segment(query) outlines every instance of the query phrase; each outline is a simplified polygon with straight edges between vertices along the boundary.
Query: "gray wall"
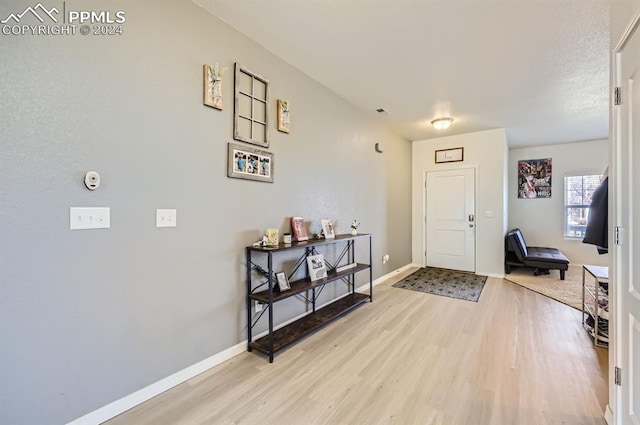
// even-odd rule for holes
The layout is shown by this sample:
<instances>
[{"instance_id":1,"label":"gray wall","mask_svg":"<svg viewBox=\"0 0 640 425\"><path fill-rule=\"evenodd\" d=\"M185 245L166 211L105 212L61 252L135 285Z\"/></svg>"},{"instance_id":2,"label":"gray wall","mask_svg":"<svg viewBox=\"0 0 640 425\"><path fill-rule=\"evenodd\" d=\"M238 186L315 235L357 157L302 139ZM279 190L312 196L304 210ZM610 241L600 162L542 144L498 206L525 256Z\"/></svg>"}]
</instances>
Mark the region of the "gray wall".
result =
<instances>
[{"instance_id":1,"label":"gray wall","mask_svg":"<svg viewBox=\"0 0 640 425\"><path fill-rule=\"evenodd\" d=\"M336 218L338 233L346 233L353 217L363 222L360 231L374 234L374 278L411 263L411 143L383 129L362 112L187 0L166 2L91 2L92 10L126 10L125 34L121 36L0 36L0 224L0 424L56 424L72 420L234 345L246 338L243 247L260 238L268 226L289 231L288 217L299 214L313 223L311 231L318 231L320 218ZM236 61L271 81L271 150L275 155L275 184L226 178L227 143L232 141L232 68ZM221 112L202 105L202 64L217 62L229 68L225 77L225 109ZM69 231L69 210L73 206L110 206L112 228L105 230ZM275 132L275 100L288 99L292 106L292 134ZM178 228L155 228L155 208L177 208ZM92 193L81 182L87 170L99 170L104 183ZM0 16L21 11L32 3L2 2ZM304 308L290 303L278 312L282 319L298 315ZM382 142L385 154L374 153L375 142ZM86 8L88 4L67 1L67 7ZM385 266L380 261L385 252L392 258Z\"/></svg>"}]
</instances>

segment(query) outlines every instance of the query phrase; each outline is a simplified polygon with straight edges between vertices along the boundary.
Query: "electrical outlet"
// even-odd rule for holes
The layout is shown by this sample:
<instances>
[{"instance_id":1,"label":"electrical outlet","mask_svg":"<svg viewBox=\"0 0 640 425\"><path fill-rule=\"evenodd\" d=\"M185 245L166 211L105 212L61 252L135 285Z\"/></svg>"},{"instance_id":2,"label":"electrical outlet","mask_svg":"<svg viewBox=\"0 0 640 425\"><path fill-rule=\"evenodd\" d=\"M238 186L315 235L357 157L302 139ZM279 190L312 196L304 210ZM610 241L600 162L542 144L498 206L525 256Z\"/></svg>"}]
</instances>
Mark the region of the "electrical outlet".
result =
<instances>
[{"instance_id":1,"label":"electrical outlet","mask_svg":"<svg viewBox=\"0 0 640 425\"><path fill-rule=\"evenodd\" d=\"M156 209L156 227L176 227L177 223L177 209Z\"/></svg>"},{"instance_id":2,"label":"electrical outlet","mask_svg":"<svg viewBox=\"0 0 640 425\"><path fill-rule=\"evenodd\" d=\"M389 257L390 258L388 254L385 254L382 258L382 263L385 264L389 261Z\"/></svg>"},{"instance_id":3,"label":"electrical outlet","mask_svg":"<svg viewBox=\"0 0 640 425\"><path fill-rule=\"evenodd\" d=\"M262 311L263 309L263 303L258 302L260 301L255 301L254 308L256 313Z\"/></svg>"}]
</instances>

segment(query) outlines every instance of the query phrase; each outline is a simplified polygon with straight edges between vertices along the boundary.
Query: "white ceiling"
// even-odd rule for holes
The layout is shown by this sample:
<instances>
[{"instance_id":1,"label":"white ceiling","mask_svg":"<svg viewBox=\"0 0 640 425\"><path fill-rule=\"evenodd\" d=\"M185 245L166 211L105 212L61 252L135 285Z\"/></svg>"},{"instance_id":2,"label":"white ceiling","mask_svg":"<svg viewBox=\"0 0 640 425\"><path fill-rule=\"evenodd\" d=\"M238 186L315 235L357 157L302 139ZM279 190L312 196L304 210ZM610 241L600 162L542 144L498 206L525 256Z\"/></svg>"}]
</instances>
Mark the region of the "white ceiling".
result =
<instances>
[{"instance_id":1,"label":"white ceiling","mask_svg":"<svg viewBox=\"0 0 640 425\"><path fill-rule=\"evenodd\" d=\"M602 0L195 0L199 5L358 107L386 122L398 133L412 141L497 128L505 128L510 146L517 147L608 138L609 34L609 1ZM429 123L438 116L454 117L453 125L445 132L434 130ZM389 115L376 114L376 108L385 108Z\"/></svg>"}]
</instances>

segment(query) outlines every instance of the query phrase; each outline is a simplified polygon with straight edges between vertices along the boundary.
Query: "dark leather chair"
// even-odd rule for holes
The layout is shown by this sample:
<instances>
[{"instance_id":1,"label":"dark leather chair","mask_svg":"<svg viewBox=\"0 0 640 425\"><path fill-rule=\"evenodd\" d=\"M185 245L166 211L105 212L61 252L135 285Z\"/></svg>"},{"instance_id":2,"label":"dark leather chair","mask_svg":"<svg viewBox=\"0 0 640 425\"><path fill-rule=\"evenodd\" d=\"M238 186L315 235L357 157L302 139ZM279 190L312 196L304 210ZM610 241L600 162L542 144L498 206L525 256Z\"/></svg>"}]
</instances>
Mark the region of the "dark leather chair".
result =
<instances>
[{"instance_id":1,"label":"dark leather chair","mask_svg":"<svg viewBox=\"0 0 640 425\"><path fill-rule=\"evenodd\" d=\"M522 233L519 229L515 229L508 232L506 240L505 272L509 275L512 266L518 266L533 267L537 269L535 274L548 274L548 270L559 270L561 280L565 280L565 271L568 270L569 260L557 248L535 247L527 247Z\"/></svg>"}]
</instances>

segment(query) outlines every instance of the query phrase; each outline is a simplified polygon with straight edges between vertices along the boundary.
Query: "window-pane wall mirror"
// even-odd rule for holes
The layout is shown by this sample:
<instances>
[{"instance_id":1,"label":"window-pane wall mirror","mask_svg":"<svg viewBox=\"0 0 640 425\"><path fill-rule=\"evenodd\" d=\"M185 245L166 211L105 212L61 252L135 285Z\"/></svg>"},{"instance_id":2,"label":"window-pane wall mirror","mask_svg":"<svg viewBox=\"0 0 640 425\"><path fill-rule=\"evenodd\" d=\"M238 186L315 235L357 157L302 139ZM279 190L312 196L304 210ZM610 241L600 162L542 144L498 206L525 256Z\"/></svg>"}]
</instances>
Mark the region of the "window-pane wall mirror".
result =
<instances>
[{"instance_id":1,"label":"window-pane wall mirror","mask_svg":"<svg viewBox=\"0 0 640 425\"><path fill-rule=\"evenodd\" d=\"M234 139L240 141L257 145L264 147L269 147L268 127L269 105L268 87L269 81L236 63L235 68L234 124Z\"/></svg>"}]
</instances>

